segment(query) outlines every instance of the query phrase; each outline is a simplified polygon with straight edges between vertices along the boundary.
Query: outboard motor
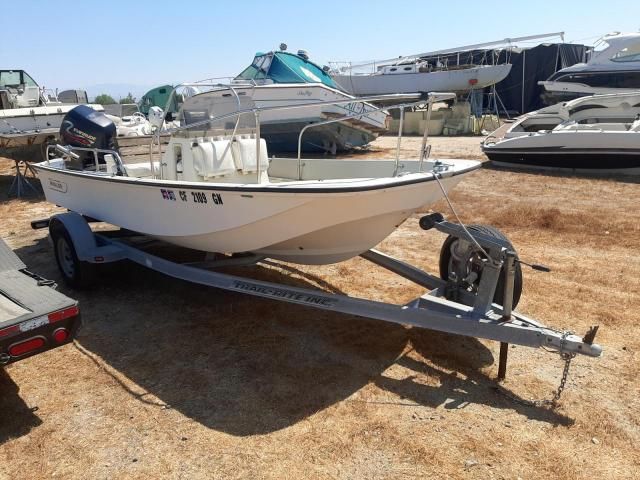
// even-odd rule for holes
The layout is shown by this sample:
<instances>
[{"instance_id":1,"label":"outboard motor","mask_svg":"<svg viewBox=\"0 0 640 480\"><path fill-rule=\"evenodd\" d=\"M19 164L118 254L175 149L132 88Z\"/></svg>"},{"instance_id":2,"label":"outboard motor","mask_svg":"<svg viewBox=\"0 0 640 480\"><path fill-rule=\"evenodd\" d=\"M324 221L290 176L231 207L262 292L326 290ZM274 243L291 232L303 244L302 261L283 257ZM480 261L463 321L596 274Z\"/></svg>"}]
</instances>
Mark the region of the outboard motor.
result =
<instances>
[{"instance_id":1,"label":"outboard motor","mask_svg":"<svg viewBox=\"0 0 640 480\"><path fill-rule=\"evenodd\" d=\"M85 105L79 105L68 112L63 119L60 129L60 141L65 145L76 147L92 148L118 151L116 126L104 113L96 111ZM76 151L74 152L79 155L82 162L82 169L96 164L93 152ZM104 164L104 153L98 153L98 162Z\"/></svg>"}]
</instances>

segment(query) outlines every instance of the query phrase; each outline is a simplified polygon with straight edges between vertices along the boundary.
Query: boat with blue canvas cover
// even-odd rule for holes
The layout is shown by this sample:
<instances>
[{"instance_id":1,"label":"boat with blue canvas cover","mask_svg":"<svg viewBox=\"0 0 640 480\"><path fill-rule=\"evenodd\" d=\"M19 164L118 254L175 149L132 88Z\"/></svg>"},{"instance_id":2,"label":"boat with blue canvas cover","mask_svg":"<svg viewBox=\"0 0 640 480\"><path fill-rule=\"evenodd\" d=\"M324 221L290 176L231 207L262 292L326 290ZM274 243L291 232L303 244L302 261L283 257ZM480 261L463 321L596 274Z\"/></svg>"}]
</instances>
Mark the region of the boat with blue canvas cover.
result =
<instances>
[{"instance_id":1,"label":"boat with blue canvas cover","mask_svg":"<svg viewBox=\"0 0 640 480\"><path fill-rule=\"evenodd\" d=\"M328 68L323 68L310 61L307 53L301 50L296 53L287 52L284 43L280 50L256 54L252 63L234 79L233 84L238 95L250 98L258 107L291 105L316 102L326 102L316 108L296 110L270 110L261 114L261 135L266 141L270 151L279 152L294 152L298 150L298 137L303 128L312 123L325 122L345 115L351 112L362 112L364 116L352 118L347 122L326 123L307 129L302 140L302 150L306 152L334 153L366 145L386 130L388 114L377 107L368 103L358 102L329 105L325 103L333 100L340 101L354 97L341 91L328 73ZM197 94L210 98L230 96L229 89L214 90Z\"/></svg>"}]
</instances>

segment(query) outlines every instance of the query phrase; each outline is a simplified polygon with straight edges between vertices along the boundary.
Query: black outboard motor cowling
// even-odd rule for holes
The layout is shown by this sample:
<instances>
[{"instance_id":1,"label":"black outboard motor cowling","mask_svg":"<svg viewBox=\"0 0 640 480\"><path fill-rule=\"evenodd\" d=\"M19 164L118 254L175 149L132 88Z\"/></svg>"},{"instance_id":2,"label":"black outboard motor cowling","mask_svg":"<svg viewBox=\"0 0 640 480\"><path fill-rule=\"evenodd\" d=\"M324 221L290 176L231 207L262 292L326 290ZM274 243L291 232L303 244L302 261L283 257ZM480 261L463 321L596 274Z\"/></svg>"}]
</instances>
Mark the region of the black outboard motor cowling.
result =
<instances>
[{"instance_id":1,"label":"black outboard motor cowling","mask_svg":"<svg viewBox=\"0 0 640 480\"><path fill-rule=\"evenodd\" d=\"M85 105L79 105L68 112L63 119L60 129L60 135L61 143L68 146L101 149L118 151L116 126L104 113L96 111ZM75 153L81 156L83 168L89 167L96 164L93 152L85 152L76 150ZM98 154L98 162L104 164L104 154Z\"/></svg>"}]
</instances>

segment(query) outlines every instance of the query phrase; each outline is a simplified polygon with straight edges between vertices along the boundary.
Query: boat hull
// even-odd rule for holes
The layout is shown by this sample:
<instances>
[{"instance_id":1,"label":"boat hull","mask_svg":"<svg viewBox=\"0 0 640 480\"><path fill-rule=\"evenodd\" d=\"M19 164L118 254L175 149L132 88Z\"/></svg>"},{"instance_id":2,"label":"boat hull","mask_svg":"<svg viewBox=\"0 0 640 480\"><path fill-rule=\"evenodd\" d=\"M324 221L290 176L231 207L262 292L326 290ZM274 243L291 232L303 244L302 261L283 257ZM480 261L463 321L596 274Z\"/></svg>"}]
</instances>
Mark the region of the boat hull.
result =
<instances>
[{"instance_id":1,"label":"boat hull","mask_svg":"<svg viewBox=\"0 0 640 480\"><path fill-rule=\"evenodd\" d=\"M59 129L63 119L66 114L73 106L62 106L58 109L53 109L53 107L40 107L33 109L24 108L11 110L0 110L0 134L5 134L31 132L36 132L47 129ZM38 108L48 109L48 112L30 114L28 110L38 110ZM15 110L24 111L22 114L16 114Z\"/></svg>"},{"instance_id":2,"label":"boat hull","mask_svg":"<svg viewBox=\"0 0 640 480\"><path fill-rule=\"evenodd\" d=\"M161 239L173 244L204 251L229 253L252 252L283 260L309 264L335 263L355 256L373 247L385 238L415 211L438 200L443 195L431 173L414 173L394 178L325 182L293 182L285 187L278 184L233 186L228 184L142 180L129 177L112 177L51 168L38 164L36 168L48 201L80 214ZM478 162L466 161L455 174L445 174L442 181L446 189L454 187L465 173L478 167Z\"/></svg>"},{"instance_id":3,"label":"boat hull","mask_svg":"<svg viewBox=\"0 0 640 480\"><path fill-rule=\"evenodd\" d=\"M565 170L577 173L634 175L640 175L640 152L630 153L604 153L585 150L578 150L573 152L559 151L555 152L551 151L530 151L525 153L493 152L486 152L493 165L500 166L541 169L548 170Z\"/></svg>"},{"instance_id":4,"label":"boat hull","mask_svg":"<svg viewBox=\"0 0 640 480\"><path fill-rule=\"evenodd\" d=\"M640 133L609 131L579 132L566 131L531 134L506 139L496 143L484 144L482 148L487 157L496 165L550 169L568 170L579 173L640 175Z\"/></svg>"},{"instance_id":5,"label":"boat hull","mask_svg":"<svg viewBox=\"0 0 640 480\"><path fill-rule=\"evenodd\" d=\"M462 92L474 89L480 89L498 83L508 75L511 69L511 64L480 66L466 69L454 70L448 70L420 73L391 74L353 75L335 75L334 80L346 91L357 96L397 93L433 92L441 91L454 92Z\"/></svg>"},{"instance_id":6,"label":"boat hull","mask_svg":"<svg viewBox=\"0 0 640 480\"><path fill-rule=\"evenodd\" d=\"M358 147L365 146L377 138L377 133L367 129L356 128L344 123L335 123L320 126L308 130L303 136L302 151L307 152L335 154L337 152L346 151ZM261 125L261 136L266 140L269 152L297 152L299 134L306 125L324 120L323 117L306 121L281 121L270 123L266 122Z\"/></svg>"},{"instance_id":7,"label":"boat hull","mask_svg":"<svg viewBox=\"0 0 640 480\"><path fill-rule=\"evenodd\" d=\"M78 105L71 104L61 104L59 105L54 105L0 110L0 134L35 133L49 129L59 129L66 114ZM102 106L98 105L88 105L95 110L102 111Z\"/></svg>"}]
</instances>

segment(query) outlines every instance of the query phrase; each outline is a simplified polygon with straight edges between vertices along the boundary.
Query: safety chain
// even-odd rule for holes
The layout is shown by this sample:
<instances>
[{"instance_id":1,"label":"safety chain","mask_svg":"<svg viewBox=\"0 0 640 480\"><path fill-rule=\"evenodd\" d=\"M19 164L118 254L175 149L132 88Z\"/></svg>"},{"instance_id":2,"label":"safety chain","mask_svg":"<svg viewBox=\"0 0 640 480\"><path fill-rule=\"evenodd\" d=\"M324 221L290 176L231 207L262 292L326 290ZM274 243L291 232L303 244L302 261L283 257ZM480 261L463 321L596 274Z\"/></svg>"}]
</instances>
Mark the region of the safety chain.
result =
<instances>
[{"instance_id":1,"label":"safety chain","mask_svg":"<svg viewBox=\"0 0 640 480\"><path fill-rule=\"evenodd\" d=\"M577 355L574 353L560 353L561 357L565 362L562 377L558 388L551 401L546 400L551 404L556 404L560 398L566 386L570 366L572 359Z\"/></svg>"},{"instance_id":2,"label":"safety chain","mask_svg":"<svg viewBox=\"0 0 640 480\"><path fill-rule=\"evenodd\" d=\"M576 355L576 353L568 353L563 351L567 336L568 336L574 333L566 330L562 335L560 350L560 356L564 361L564 366L562 375L559 386L551 399L533 400L528 400L519 398L509 391L504 388L500 385L495 386L497 391L516 403L531 407L552 406L556 406L562 394L566 387L571 361Z\"/></svg>"}]
</instances>

